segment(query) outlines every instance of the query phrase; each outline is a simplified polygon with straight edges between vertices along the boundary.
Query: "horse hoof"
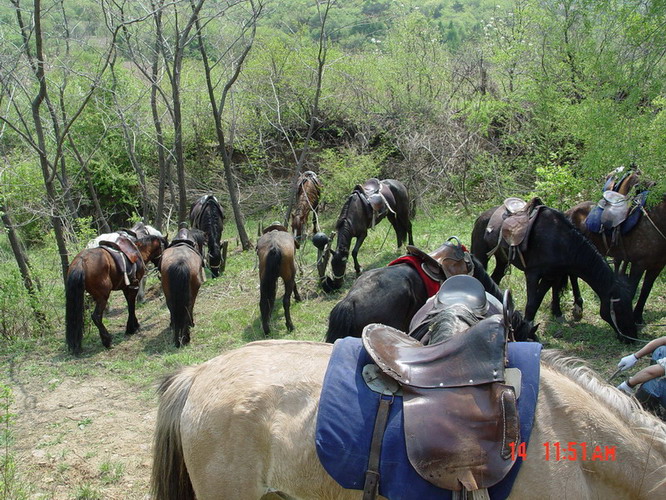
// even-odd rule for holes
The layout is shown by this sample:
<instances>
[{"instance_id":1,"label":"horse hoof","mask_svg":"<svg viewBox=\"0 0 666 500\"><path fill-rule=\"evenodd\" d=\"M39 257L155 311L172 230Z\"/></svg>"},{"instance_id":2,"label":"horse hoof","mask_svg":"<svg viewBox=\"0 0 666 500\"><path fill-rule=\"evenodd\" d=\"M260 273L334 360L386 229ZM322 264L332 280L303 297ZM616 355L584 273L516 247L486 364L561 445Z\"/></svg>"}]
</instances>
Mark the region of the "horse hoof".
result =
<instances>
[{"instance_id":1,"label":"horse hoof","mask_svg":"<svg viewBox=\"0 0 666 500\"><path fill-rule=\"evenodd\" d=\"M574 321L579 322L582 320L583 316L583 311L581 307L579 306L574 306L572 313Z\"/></svg>"},{"instance_id":2,"label":"horse hoof","mask_svg":"<svg viewBox=\"0 0 666 500\"><path fill-rule=\"evenodd\" d=\"M564 323L564 317L561 315L557 315L555 316L554 317L554 321L560 324Z\"/></svg>"}]
</instances>

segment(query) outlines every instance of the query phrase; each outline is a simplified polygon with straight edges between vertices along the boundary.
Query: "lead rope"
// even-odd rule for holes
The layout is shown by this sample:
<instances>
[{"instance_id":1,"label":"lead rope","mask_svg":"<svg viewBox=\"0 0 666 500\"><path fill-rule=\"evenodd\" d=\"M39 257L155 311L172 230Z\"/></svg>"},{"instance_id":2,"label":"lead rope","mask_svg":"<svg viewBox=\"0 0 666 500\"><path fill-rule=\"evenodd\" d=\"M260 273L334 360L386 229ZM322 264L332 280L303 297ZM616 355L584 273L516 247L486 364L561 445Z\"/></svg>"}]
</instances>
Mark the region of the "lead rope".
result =
<instances>
[{"instance_id":1,"label":"lead rope","mask_svg":"<svg viewBox=\"0 0 666 500\"><path fill-rule=\"evenodd\" d=\"M656 225L650 217L644 207L640 207L642 212L653 226L655 229L661 236L664 240L666 240L666 236L662 232Z\"/></svg>"}]
</instances>

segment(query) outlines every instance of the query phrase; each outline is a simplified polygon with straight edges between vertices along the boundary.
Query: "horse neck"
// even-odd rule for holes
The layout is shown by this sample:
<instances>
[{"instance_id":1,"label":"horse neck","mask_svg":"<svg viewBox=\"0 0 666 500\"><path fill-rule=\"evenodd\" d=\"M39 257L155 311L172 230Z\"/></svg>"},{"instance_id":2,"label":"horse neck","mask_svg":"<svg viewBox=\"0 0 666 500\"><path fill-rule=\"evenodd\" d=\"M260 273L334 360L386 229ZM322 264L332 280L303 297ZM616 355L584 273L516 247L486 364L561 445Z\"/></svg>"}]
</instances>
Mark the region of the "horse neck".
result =
<instances>
[{"instance_id":1,"label":"horse neck","mask_svg":"<svg viewBox=\"0 0 666 500\"><path fill-rule=\"evenodd\" d=\"M570 254L576 256L570 260L576 275L590 286L600 299L605 299L611 295L611 291L615 288L616 280L616 275L604 259L585 238L581 234L581 241L577 248Z\"/></svg>"},{"instance_id":2,"label":"horse neck","mask_svg":"<svg viewBox=\"0 0 666 500\"><path fill-rule=\"evenodd\" d=\"M557 468L566 484L565 491L569 497L584 497L590 494L578 495L574 488L582 488L578 493L593 491L598 498L654 498L658 488L664 488L664 465L666 461L666 426L658 419L637 408L637 404L608 385L591 375L585 375L590 369L578 367L580 377L568 375L557 369L546 366L542 363L538 404L534 431L530 439L535 445L531 445L528 452L531 456L523 463L523 467L537 464L541 466ZM554 443L560 443L563 450L571 443L578 455L575 461L566 460L556 461ZM598 445L605 460L590 460ZM550 444L550 462L543 461L545 454L545 442ZM585 443L587 450L587 460L583 461L581 443ZM561 457L568 456L568 452L563 451ZM616 459L611 459L613 451Z\"/></svg>"}]
</instances>

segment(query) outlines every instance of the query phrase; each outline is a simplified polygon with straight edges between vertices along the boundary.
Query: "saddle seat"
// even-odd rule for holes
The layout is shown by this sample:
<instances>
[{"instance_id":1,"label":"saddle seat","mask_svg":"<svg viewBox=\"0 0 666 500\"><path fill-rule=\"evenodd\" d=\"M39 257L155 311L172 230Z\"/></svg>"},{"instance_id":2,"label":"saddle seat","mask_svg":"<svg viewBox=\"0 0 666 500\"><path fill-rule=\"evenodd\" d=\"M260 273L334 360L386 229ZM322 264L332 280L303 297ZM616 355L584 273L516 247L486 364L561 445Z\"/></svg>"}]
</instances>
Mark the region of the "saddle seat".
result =
<instances>
[{"instance_id":1,"label":"saddle seat","mask_svg":"<svg viewBox=\"0 0 666 500\"><path fill-rule=\"evenodd\" d=\"M464 332L453 335L443 342L426 346L393 328L378 324L370 324L363 330L362 339L364 347L383 373L396 381L403 393L404 427L408 460L420 476L439 487L455 491L487 488L499 482L513 466L510 443L518 444L520 435L515 392L509 385L504 384L506 337L501 316L495 315L481 321Z\"/></svg>"},{"instance_id":2,"label":"saddle seat","mask_svg":"<svg viewBox=\"0 0 666 500\"><path fill-rule=\"evenodd\" d=\"M370 178L363 183L355 186L354 191L360 194L362 198L372 210L373 216L373 227L376 217L384 217L388 212L395 213L395 199L389 186L385 184L376 178Z\"/></svg>"},{"instance_id":3,"label":"saddle seat","mask_svg":"<svg viewBox=\"0 0 666 500\"><path fill-rule=\"evenodd\" d=\"M602 227L606 229L612 229L618 226L627 219L630 209L630 202L626 196L618 192L609 190L603 192L602 198L597 205L602 209L601 220Z\"/></svg>"}]
</instances>

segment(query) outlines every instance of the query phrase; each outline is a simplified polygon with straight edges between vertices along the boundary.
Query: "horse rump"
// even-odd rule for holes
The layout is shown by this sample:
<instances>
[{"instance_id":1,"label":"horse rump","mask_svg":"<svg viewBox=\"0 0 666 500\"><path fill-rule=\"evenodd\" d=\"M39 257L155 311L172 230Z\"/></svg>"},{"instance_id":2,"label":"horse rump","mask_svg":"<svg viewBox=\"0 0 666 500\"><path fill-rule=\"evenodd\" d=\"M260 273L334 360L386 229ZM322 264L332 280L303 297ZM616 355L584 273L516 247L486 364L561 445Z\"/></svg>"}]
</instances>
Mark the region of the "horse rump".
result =
<instances>
[{"instance_id":1,"label":"horse rump","mask_svg":"<svg viewBox=\"0 0 666 500\"><path fill-rule=\"evenodd\" d=\"M343 299L333 307L329 315L328 328L325 341L329 343L334 343L337 339L349 336L360 336L353 331L353 326L355 318L354 309L354 305L351 300Z\"/></svg>"},{"instance_id":2,"label":"horse rump","mask_svg":"<svg viewBox=\"0 0 666 500\"><path fill-rule=\"evenodd\" d=\"M266 336L270 333L270 319L274 306L277 288L277 281L280 274L280 270L282 258L282 254L279 248L275 247L271 247L267 252L264 259L260 259L260 310L263 330Z\"/></svg>"},{"instance_id":3,"label":"horse rump","mask_svg":"<svg viewBox=\"0 0 666 500\"><path fill-rule=\"evenodd\" d=\"M84 302L85 278L83 269L77 261L69 270L66 281L66 342L70 351L74 354L80 354L83 333L84 313Z\"/></svg>"},{"instance_id":4,"label":"horse rump","mask_svg":"<svg viewBox=\"0 0 666 500\"><path fill-rule=\"evenodd\" d=\"M180 429L180 418L194 379L196 367L186 367L164 378L158 388L159 401L153 446L153 465L151 477L151 491L155 500L193 500L195 496L184 459Z\"/></svg>"}]
</instances>

